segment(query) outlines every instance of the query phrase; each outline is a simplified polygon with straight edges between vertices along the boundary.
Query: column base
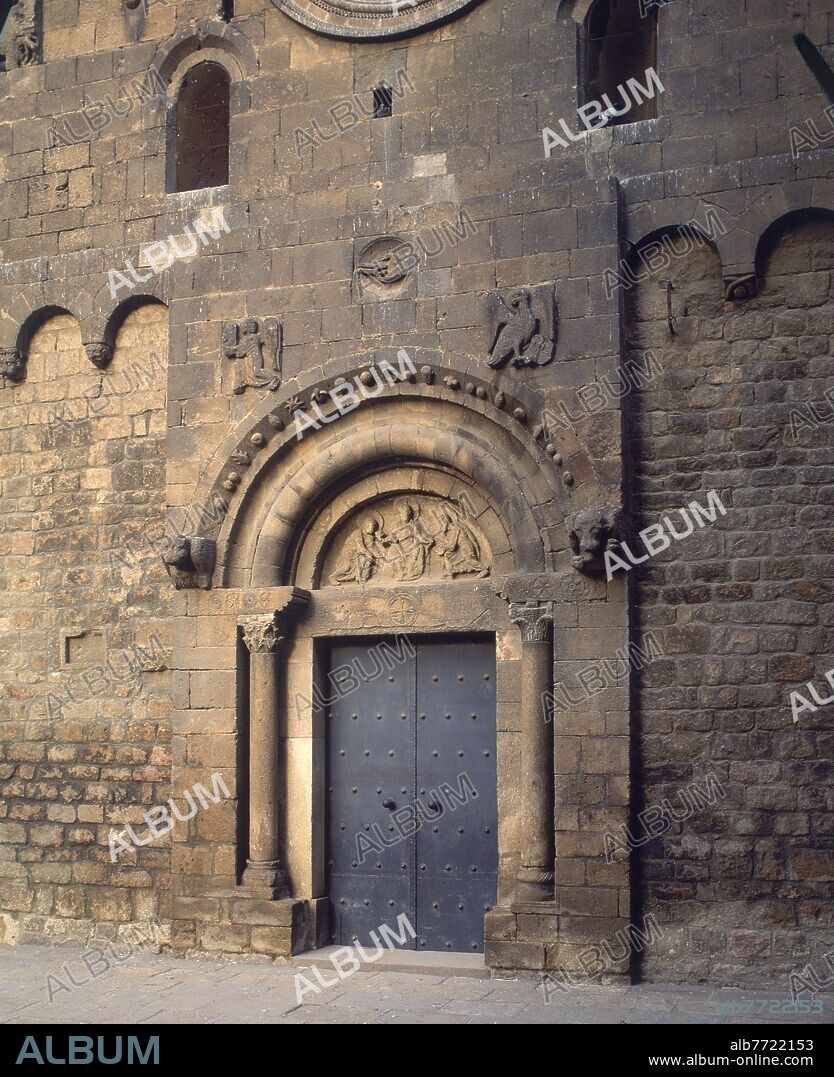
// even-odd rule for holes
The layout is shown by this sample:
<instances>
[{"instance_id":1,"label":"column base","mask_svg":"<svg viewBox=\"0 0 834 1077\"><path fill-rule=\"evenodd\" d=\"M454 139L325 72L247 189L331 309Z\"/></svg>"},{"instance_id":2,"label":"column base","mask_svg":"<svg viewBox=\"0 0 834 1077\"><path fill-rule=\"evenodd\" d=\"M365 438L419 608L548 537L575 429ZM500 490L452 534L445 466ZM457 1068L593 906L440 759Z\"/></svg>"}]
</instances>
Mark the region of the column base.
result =
<instances>
[{"instance_id":1,"label":"column base","mask_svg":"<svg viewBox=\"0 0 834 1077\"><path fill-rule=\"evenodd\" d=\"M288 881L282 865L277 861L260 862L256 861L248 861L242 876L242 887L252 896L272 900L289 897L290 893Z\"/></svg>"},{"instance_id":2,"label":"column base","mask_svg":"<svg viewBox=\"0 0 834 1077\"><path fill-rule=\"evenodd\" d=\"M227 886L193 897L172 897L172 945L179 950L195 949L208 952L236 954L261 954L282 959L326 945L329 902L327 898L312 899L286 898L275 900L264 898L263 894L238 886Z\"/></svg>"},{"instance_id":3,"label":"column base","mask_svg":"<svg viewBox=\"0 0 834 1077\"><path fill-rule=\"evenodd\" d=\"M526 867L522 866L518 872L514 898L516 902L552 902L554 898L554 872L535 867Z\"/></svg>"}]
</instances>

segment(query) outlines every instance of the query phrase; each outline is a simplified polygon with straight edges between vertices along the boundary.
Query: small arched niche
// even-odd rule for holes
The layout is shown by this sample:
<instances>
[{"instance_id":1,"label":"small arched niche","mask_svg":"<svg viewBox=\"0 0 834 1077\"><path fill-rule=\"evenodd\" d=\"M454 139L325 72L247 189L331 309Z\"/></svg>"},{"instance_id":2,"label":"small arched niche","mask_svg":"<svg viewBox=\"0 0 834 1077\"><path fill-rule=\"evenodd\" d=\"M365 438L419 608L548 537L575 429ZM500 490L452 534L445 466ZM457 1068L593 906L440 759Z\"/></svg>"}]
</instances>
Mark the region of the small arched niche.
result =
<instances>
[{"instance_id":1,"label":"small arched niche","mask_svg":"<svg viewBox=\"0 0 834 1077\"><path fill-rule=\"evenodd\" d=\"M829 272L832 267L832 257L834 234L834 212L827 209L810 207L789 212L779 217L766 228L759 239L756 251L756 267L758 279L763 290L768 293L811 271Z\"/></svg>"}]
</instances>

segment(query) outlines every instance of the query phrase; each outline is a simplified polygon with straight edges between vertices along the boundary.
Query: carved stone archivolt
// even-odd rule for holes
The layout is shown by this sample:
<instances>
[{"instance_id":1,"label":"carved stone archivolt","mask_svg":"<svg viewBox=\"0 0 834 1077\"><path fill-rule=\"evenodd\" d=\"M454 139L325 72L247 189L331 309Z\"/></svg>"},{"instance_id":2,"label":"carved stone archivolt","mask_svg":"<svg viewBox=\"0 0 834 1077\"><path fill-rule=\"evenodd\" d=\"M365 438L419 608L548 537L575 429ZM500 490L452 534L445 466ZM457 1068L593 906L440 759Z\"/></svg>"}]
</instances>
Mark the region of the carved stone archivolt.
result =
<instances>
[{"instance_id":1,"label":"carved stone archivolt","mask_svg":"<svg viewBox=\"0 0 834 1077\"><path fill-rule=\"evenodd\" d=\"M281 383L282 326L275 318L262 319L247 319L239 323L231 322L224 323L222 329L221 348L224 359L235 360L235 371L233 393L242 394L247 387L277 390Z\"/></svg>"},{"instance_id":2,"label":"carved stone archivolt","mask_svg":"<svg viewBox=\"0 0 834 1077\"><path fill-rule=\"evenodd\" d=\"M558 469L565 487L574 486L574 475L568 470L562 471L564 457L546 424L547 412L538 417L522 407L520 401L498 386L479 381L468 381L455 374L443 372L449 368L424 364L419 369L419 375L410 376L397 388L400 396L405 389L415 391L417 395L436 398L438 390L454 394L455 402L463 407L474 406L482 415L485 406L498 409L531 434L539 445L543 460ZM348 380L345 375L340 375L333 380L313 382L299 386L297 382L285 383L283 389L285 394L262 420L263 427L252 439L259 437L259 447L271 438L278 444L293 444L298 441L296 427L299 414L306 415L307 401L319 397L325 386ZM244 476L235 468L239 465L234 453L224 461L224 469L214 480L214 489L205 496L210 504L220 498L228 503L227 494L236 494ZM238 443L242 450L249 450L248 440Z\"/></svg>"},{"instance_id":3,"label":"carved stone archivolt","mask_svg":"<svg viewBox=\"0 0 834 1077\"><path fill-rule=\"evenodd\" d=\"M437 549L431 550L423 576L437 580L477 577L481 572L544 571L554 563L565 547L554 531L540 557L537 543L523 538L538 533L532 507L555 498L563 515L569 507L569 477L561 471L562 456L545 427L547 410L498 383L489 383L468 369L464 374L437 362L435 354L430 365L415 353L416 375L396 386L394 402L384 393L332 424L298 439L296 414L287 406L302 407L313 393L358 367L340 366L326 378L305 375L285 383L277 399L265 395L236 430L238 441L227 440L205 469L193 507L217 522L218 557L223 567L218 580L229 586L276 585L294 581L305 587L356 586L364 572L374 584L403 584L385 563L362 566L366 551L345 571L341 550L368 511L379 511L382 498L414 496L458 499L465 489L476 488L491 492L485 503L464 516L480 547L472 572L447 570ZM565 457L577 470L576 488L585 496L596 478L594 466L572 435L565 445ZM374 418L375 436L352 440L350 452L342 452L342 438L354 433L357 418L367 416ZM395 472L403 460L421 469L417 477L394 481L380 457L381 444ZM356 475L386 475L355 496ZM326 487L344 492L330 507L321 498ZM253 430L269 447L253 459ZM274 478L271 510L259 493ZM232 528L240 526L246 539L230 541ZM443 487L423 477L446 473ZM250 467L238 462L237 451L250 455ZM437 431L427 438L426 426L437 423ZM520 462L530 459L536 465L533 472ZM383 518L382 531L392 530L391 521ZM465 429L453 409L466 416ZM466 479L477 474L477 484Z\"/></svg>"},{"instance_id":4,"label":"carved stone archivolt","mask_svg":"<svg viewBox=\"0 0 834 1077\"><path fill-rule=\"evenodd\" d=\"M332 584L364 584L370 582L414 582L429 578L485 577L490 574L492 559L486 541L459 503L447 499L414 495L378 502L353 517L342 535L336 538L325 566L324 580Z\"/></svg>"},{"instance_id":5,"label":"carved stone archivolt","mask_svg":"<svg viewBox=\"0 0 834 1077\"><path fill-rule=\"evenodd\" d=\"M546 284L534 287L522 287L509 290L490 292L487 298L487 313L489 337L490 367L499 370L509 364L516 368L547 365L555 356L558 320L554 285Z\"/></svg>"}]
</instances>

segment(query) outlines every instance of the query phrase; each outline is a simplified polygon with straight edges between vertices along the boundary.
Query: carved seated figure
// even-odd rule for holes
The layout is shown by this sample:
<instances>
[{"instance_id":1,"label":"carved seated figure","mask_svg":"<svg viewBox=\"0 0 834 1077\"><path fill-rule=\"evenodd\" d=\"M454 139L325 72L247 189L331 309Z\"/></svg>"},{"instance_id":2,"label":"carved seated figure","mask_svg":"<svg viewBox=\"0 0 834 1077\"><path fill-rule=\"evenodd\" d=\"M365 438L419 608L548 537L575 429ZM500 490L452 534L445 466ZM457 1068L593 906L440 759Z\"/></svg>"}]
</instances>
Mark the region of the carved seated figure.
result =
<instances>
[{"instance_id":1,"label":"carved seated figure","mask_svg":"<svg viewBox=\"0 0 834 1077\"><path fill-rule=\"evenodd\" d=\"M364 584L370 579L385 556L386 537L383 528L383 519L377 512L371 512L364 519L358 532L354 534L345 549L342 558L330 578L332 583L355 583Z\"/></svg>"},{"instance_id":2,"label":"carved seated figure","mask_svg":"<svg viewBox=\"0 0 834 1077\"><path fill-rule=\"evenodd\" d=\"M490 567L483 562L480 546L473 530L466 522L463 515L454 505L442 505L438 511L443 527L436 539L436 547L444 562L443 576L452 577L475 572L480 579L489 575Z\"/></svg>"}]
</instances>

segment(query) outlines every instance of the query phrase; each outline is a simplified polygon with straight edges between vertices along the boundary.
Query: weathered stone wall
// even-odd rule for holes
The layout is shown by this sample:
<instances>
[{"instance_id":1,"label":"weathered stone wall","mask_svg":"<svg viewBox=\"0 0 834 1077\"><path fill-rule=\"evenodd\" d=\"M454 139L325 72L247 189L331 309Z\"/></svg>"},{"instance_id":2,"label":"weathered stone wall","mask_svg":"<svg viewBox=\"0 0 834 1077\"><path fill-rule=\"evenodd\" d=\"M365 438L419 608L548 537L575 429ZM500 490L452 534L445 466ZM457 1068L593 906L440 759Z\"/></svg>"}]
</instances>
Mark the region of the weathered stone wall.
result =
<instances>
[{"instance_id":1,"label":"weathered stone wall","mask_svg":"<svg viewBox=\"0 0 834 1077\"><path fill-rule=\"evenodd\" d=\"M164 801L170 777L169 587L164 568L144 536L162 526L164 498L165 381L167 373L167 311L149 305L128 316L120 330L111 367L105 375L95 370L81 346L78 324L67 314L49 319L32 340L26 384L0 397L3 497L0 506L0 645L4 654L0 706L0 906L5 911L0 936L6 939L85 937L96 927L152 920L164 915L170 856L165 840L110 861L109 832L125 822L138 823L145 809Z\"/></svg>"},{"instance_id":2,"label":"weathered stone wall","mask_svg":"<svg viewBox=\"0 0 834 1077\"><path fill-rule=\"evenodd\" d=\"M824 375L828 269L819 224L782 243L765 272L766 294L746 305L723 307L721 275L751 269L757 235L788 210L832 205L830 149L791 154L790 125L822 118L826 102L791 43L798 29L827 49L834 30L831 0L676 0L660 8L658 120L599 131L544 160L541 129L563 118L576 130L577 34L570 0L486 0L447 25L399 41L361 45L315 36L263 0L237 0L231 25L219 21L217 0L150 1L147 15L126 13L120 0L46 0L42 63L0 75L0 346L8 345L32 308L57 305L77 316L48 321L30 346L25 381L1 389L4 722L1 883L7 938L90 932L92 924L164 917L170 856L164 839L111 867L106 845L108 830L167 798L167 713L191 736L192 705L212 718L194 754L177 760L186 785L228 767L236 744L229 682L211 665L220 642L184 616L177 626L184 645L203 649L193 683L154 668L102 686L90 671L157 638L167 654L170 584L142 532L161 535L164 505L184 510L223 482L241 431L248 431L267 391L233 392L233 362L221 356L222 323L274 316L284 324L283 384L275 402L365 365L383 348L456 369L474 380L490 376L484 298L491 289L557 282L560 324L556 362L539 370L503 371L491 383L523 397L532 430L544 407L577 409L577 392L615 375L624 331L634 352L655 346L667 372L642 395L628 439L640 523L714 484L736 512L648 568L634 605L632 636L661 627L667 657L647 669L631 720L636 809L677 792L708 758L731 791L683 824L686 833L641 850L631 916L658 915L668 939L643 968L652 978L757 978L804 961L803 946L819 946L823 874L819 763L828 748L815 716L791 725L786 686L825 672L823 561L824 470L818 446L784 441L786 399ZM628 805L624 668L613 686L588 707L557 715L557 883L582 924L580 944L610 934L628 914L626 867L603 862L605 834L618 828ZM233 69L230 185L220 190L166 194L168 95L138 87L153 63L169 78L200 51ZM626 243L702 212L717 204L728 230L715 254L694 255L670 270L679 335L670 342L658 277L642 287L622 330L619 294L607 296L602 282ZM222 206L231 231L148 282L169 308L148 307L127 316L111 367L99 375L81 348L116 305L108 291L108 270L141 263L142 246L177 234L214 206ZM619 405L611 398L557 433L573 505L616 498L622 481ZM353 269L365 244L379 236L421 237L431 251L464 209L478 229L430 254L396 297L359 296ZM184 876L233 876L232 806L192 822L175 863ZM596 657L573 630L593 627L608 658L626 630L619 607L587 625L570 615L556 627L557 675L570 679ZM89 386L107 400L105 411L50 424L47 409L79 403ZM368 119L373 86L383 77L401 90L390 119ZM144 386L113 388L158 345L166 358ZM547 548L567 563L565 524L557 513L542 523ZM113 119L104 103L127 87L144 99ZM505 953L508 968L528 960L513 926ZM296 154L298 135L316 122L316 145ZM552 936L541 936L528 963L539 968ZM769 505L772 480L785 490L785 511ZM78 143L48 146L67 122ZM49 696L71 691L56 715L47 713ZM61 630L104 631L62 644ZM186 931L178 944L209 943Z\"/></svg>"},{"instance_id":3,"label":"weathered stone wall","mask_svg":"<svg viewBox=\"0 0 834 1077\"><path fill-rule=\"evenodd\" d=\"M665 653L640 674L634 715L637 811L661 808L645 826L634 823L640 915L653 915L665 935L642 960L646 977L717 982L761 981L765 968L788 994L788 975L832 949L832 742L830 713L804 711L794 723L789 694L813 680L824 697L830 694L823 675L832 667L831 602L831 508L834 474L834 423L810 423L808 405L816 402L821 417L833 414L823 398L834 373L834 222L785 225L761 262L762 294L744 305L722 302L719 262L705 243L671 267L677 336L667 327L665 290L650 280L626 296L629 355L651 349L663 371L635 394L631 419L636 530L670 515L678 533L686 530L677 509L716 490L727 512L642 565L635 592L641 625L656 634Z\"/></svg>"}]
</instances>

